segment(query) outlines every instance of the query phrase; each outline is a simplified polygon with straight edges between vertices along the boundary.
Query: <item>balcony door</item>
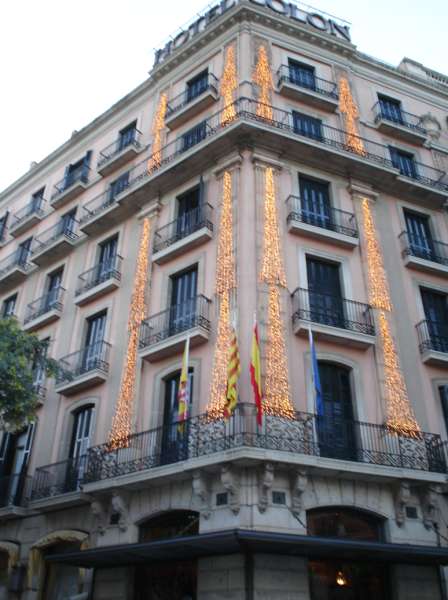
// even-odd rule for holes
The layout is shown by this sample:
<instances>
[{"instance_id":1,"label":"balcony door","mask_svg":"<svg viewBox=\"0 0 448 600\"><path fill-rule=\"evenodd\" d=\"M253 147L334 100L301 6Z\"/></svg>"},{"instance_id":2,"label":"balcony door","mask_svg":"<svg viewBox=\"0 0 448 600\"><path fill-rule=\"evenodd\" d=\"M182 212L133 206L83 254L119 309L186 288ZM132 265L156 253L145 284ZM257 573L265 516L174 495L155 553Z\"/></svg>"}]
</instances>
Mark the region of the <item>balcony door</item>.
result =
<instances>
[{"instance_id":1,"label":"balcony door","mask_svg":"<svg viewBox=\"0 0 448 600\"><path fill-rule=\"evenodd\" d=\"M315 71L313 67L306 65L300 63L290 59L289 61L289 75L291 83L306 88L313 90L316 88Z\"/></svg>"},{"instance_id":2,"label":"balcony door","mask_svg":"<svg viewBox=\"0 0 448 600\"><path fill-rule=\"evenodd\" d=\"M446 294L426 289L422 289L421 294L423 306L427 323L427 330L430 340L432 349L442 352L448 352L448 298Z\"/></svg>"},{"instance_id":3,"label":"balcony door","mask_svg":"<svg viewBox=\"0 0 448 600\"><path fill-rule=\"evenodd\" d=\"M188 458L188 449L187 445L188 437L188 423L180 428L178 423L179 417L179 408L178 397L180 378L180 372L177 372L165 380L164 414L163 419L162 445L161 450L161 463L167 464ZM193 372L192 368L189 372L188 392L191 405L193 387Z\"/></svg>"},{"instance_id":4,"label":"balcony door","mask_svg":"<svg viewBox=\"0 0 448 600\"><path fill-rule=\"evenodd\" d=\"M122 150L133 143L135 139L136 135L136 122L133 122L120 131L119 134L118 151Z\"/></svg>"},{"instance_id":5,"label":"balcony door","mask_svg":"<svg viewBox=\"0 0 448 600\"><path fill-rule=\"evenodd\" d=\"M338 327L344 327L344 317L343 302L340 283L340 265L333 263L313 258L307 257L307 270L309 297L309 301L310 321Z\"/></svg>"},{"instance_id":6,"label":"balcony door","mask_svg":"<svg viewBox=\"0 0 448 600\"><path fill-rule=\"evenodd\" d=\"M208 70L204 70L186 83L186 103L190 102L208 89Z\"/></svg>"},{"instance_id":7,"label":"balcony door","mask_svg":"<svg viewBox=\"0 0 448 600\"><path fill-rule=\"evenodd\" d=\"M28 261L31 251L32 238L29 238L23 242L19 244L18 253L18 264L25 267L27 266Z\"/></svg>"},{"instance_id":8,"label":"balcony door","mask_svg":"<svg viewBox=\"0 0 448 600\"><path fill-rule=\"evenodd\" d=\"M329 192L329 184L313 180L301 176L299 179L301 214L303 222L323 228L331 229L331 212Z\"/></svg>"},{"instance_id":9,"label":"balcony door","mask_svg":"<svg viewBox=\"0 0 448 600\"><path fill-rule=\"evenodd\" d=\"M417 169L414 157L411 153L406 152L390 146L390 151L392 163L394 168L398 169L401 175L415 179L418 179Z\"/></svg>"},{"instance_id":10,"label":"balcony door","mask_svg":"<svg viewBox=\"0 0 448 600\"><path fill-rule=\"evenodd\" d=\"M59 297L60 289L62 282L63 270L59 268L59 270L55 272L48 275L46 302L45 309L50 311L58 301Z\"/></svg>"},{"instance_id":11,"label":"balcony door","mask_svg":"<svg viewBox=\"0 0 448 600\"><path fill-rule=\"evenodd\" d=\"M350 370L342 366L324 362L319 362L318 366L322 390L324 411L322 416L317 417L317 431L321 456L350 460L356 457L356 443L354 431L353 410L350 377Z\"/></svg>"},{"instance_id":12,"label":"balcony door","mask_svg":"<svg viewBox=\"0 0 448 600\"><path fill-rule=\"evenodd\" d=\"M385 119L399 124L403 124L403 120L400 101L399 101L382 96L379 96L379 104L381 112L381 117Z\"/></svg>"},{"instance_id":13,"label":"balcony door","mask_svg":"<svg viewBox=\"0 0 448 600\"><path fill-rule=\"evenodd\" d=\"M434 254L433 242L429 224L429 217L406 211L405 214L406 227L409 240L409 247L412 255L429 260L433 260Z\"/></svg>"},{"instance_id":14,"label":"balcony door","mask_svg":"<svg viewBox=\"0 0 448 600\"><path fill-rule=\"evenodd\" d=\"M177 237L180 239L188 235L194 231L199 221L200 217L201 189L202 184L177 197L178 209L178 214L176 230Z\"/></svg>"},{"instance_id":15,"label":"balcony door","mask_svg":"<svg viewBox=\"0 0 448 600\"><path fill-rule=\"evenodd\" d=\"M99 258L97 279L99 283L109 278L116 267L116 260L118 244L118 237L116 236L100 244L99 249Z\"/></svg>"},{"instance_id":16,"label":"balcony door","mask_svg":"<svg viewBox=\"0 0 448 600\"><path fill-rule=\"evenodd\" d=\"M34 424L32 423L23 431L16 434L8 433L4 433L0 449L0 476L9 478L8 485L2 486L2 493L0 497L0 505L4 506L10 504L15 505L19 505L24 491L26 472L33 441L34 433Z\"/></svg>"},{"instance_id":17,"label":"balcony door","mask_svg":"<svg viewBox=\"0 0 448 600\"><path fill-rule=\"evenodd\" d=\"M62 216L61 221L61 233L70 237L70 236L74 234L76 223L76 209L73 209Z\"/></svg>"},{"instance_id":18,"label":"balcony door","mask_svg":"<svg viewBox=\"0 0 448 600\"><path fill-rule=\"evenodd\" d=\"M72 491L77 489L83 477L86 465L85 457L90 446L93 427L94 413L94 406L87 406L78 411L74 415L74 419L66 478L66 491Z\"/></svg>"},{"instance_id":19,"label":"balcony door","mask_svg":"<svg viewBox=\"0 0 448 600\"><path fill-rule=\"evenodd\" d=\"M102 357L102 353L105 330L107 313L105 312L88 319L85 346L83 360L83 371L88 371L97 368L98 364Z\"/></svg>"},{"instance_id":20,"label":"balcony door","mask_svg":"<svg viewBox=\"0 0 448 600\"><path fill-rule=\"evenodd\" d=\"M170 336L175 334L189 329L194 326L196 315L197 276L197 269L196 267L171 278L172 287L169 320L169 324Z\"/></svg>"}]
</instances>

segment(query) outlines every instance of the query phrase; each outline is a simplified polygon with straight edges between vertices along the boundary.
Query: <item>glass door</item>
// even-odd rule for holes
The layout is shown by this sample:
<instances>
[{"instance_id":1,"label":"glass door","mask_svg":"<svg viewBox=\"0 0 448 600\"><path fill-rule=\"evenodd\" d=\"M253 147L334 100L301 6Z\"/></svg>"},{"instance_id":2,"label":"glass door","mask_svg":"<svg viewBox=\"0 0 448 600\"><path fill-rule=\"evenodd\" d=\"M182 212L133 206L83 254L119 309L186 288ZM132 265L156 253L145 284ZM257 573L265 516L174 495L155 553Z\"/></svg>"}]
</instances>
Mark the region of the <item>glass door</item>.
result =
<instances>
[{"instance_id":1,"label":"glass door","mask_svg":"<svg viewBox=\"0 0 448 600\"><path fill-rule=\"evenodd\" d=\"M408 212L405 212L406 225L409 241L409 245L412 255L429 260L433 260L434 256L434 247L431 233L429 225L429 220L426 216Z\"/></svg>"},{"instance_id":2,"label":"glass door","mask_svg":"<svg viewBox=\"0 0 448 600\"><path fill-rule=\"evenodd\" d=\"M200 195L200 188L197 187L178 197L178 214L176 232L178 239L184 238L195 230L196 226L199 221Z\"/></svg>"},{"instance_id":3,"label":"glass door","mask_svg":"<svg viewBox=\"0 0 448 600\"><path fill-rule=\"evenodd\" d=\"M315 73L314 68L291 60L289 62L289 74L291 83L306 88L313 90L316 88Z\"/></svg>"},{"instance_id":4,"label":"glass door","mask_svg":"<svg viewBox=\"0 0 448 600\"><path fill-rule=\"evenodd\" d=\"M58 302L59 298L59 294L62 281L63 270L61 269L53 273L48 276L48 283L46 299L46 304L44 308L46 310L50 310Z\"/></svg>"},{"instance_id":5,"label":"glass door","mask_svg":"<svg viewBox=\"0 0 448 600\"><path fill-rule=\"evenodd\" d=\"M401 103L395 100L379 96L379 102L381 113L382 118L399 124L403 124L403 121L401 107Z\"/></svg>"},{"instance_id":6,"label":"glass door","mask_svg":"<svg viewBox=\"0 0 448 600\"><path fill-rule=\"evenodd\" d=\"M106 312L88 319L88 322L86 340L84 352L82 370L85 372L99 367L102 358L104 337L106 321Z\"/></svg>"},{"instance_id":7,"label":"glass door","mask_svg":"<svg viewBox=\"0 0 448 600\"><path fill-rule=\"evenodd\" d=\"M426 289L421 289L421 295L427 324L428 334L430 339L432 350L443 352L448 352L448 312L447 297L445 294Z\"/></svg>"},{"instance_id":8,"label":"glass door","mask_svg":"<svg viewBox=\"0 0 448 600\"><path fill-rule=\"evenodd\" d=\"M118 243L118 238L117 236L101 244L100 245L99 261L98 266L98 275L97 277L98 283L107 280L115 269Z\"/></svg>"},{"instance_id":9,"label":"glass door","mask_svg":"<svg viewBox=\"0 0 448 600\"><path fill-rule=\"evenodd\" d=\"M390 147L390 151L392 163L395 168L399 170L401 175L415 179L418 178L417 174L417 170L413 155L409 153Z\"/></svg>"},{"instance_id":10,"label":"glass door","mask_svg":"<svg viewBox=\"0 0 448 600\"><path fill-rule=\"evenodd\" d=\"M178 398L180 379L180 371L165 380L165 395L163 425L161 455L161 464L167 464L188 458L188 422L179 428L179 416L178 412L179 406ZM188 388L188 394L189 402L191 402L193 387L193 371L189 369Z\"/></svg>"},{"instance_id":11,"label":"glass door","mask_svg":"<svg viewBox=\"0 0 448 600\"><path fill-rule=\"evenodd\" d=\"M340 284L340 280L339 265L312 258L307 258L307 269L309 301L310 320L314 322L344 328L345 326L343 303Z\"/></svg>"},{"instance_id":12,"label":"glass door","mask_svg":"<svg viewBox=\"0 0 448 600\"><path fill-rule=\"evenodd\" d=\"M94 406L89 406L79 411L75 414L75 418L73 428L71 445L65 485L66 491L72 491L78 489L84 474L86 463L85 465L87 451L90 446L90 441L93 425Z\"/></svg>"},{"instance_id":13,"label":"glass door","mask_svg":"<svg viewBox=\"0 0 448 600\"><path fill-rule=\"evenodd\" d=\"M196 315L197 273L197 269L195 268L176 276L172 277L172 287L171 302L169 314L169 330L171 335L187 330L194 326Z\"/></svg>"},{"instance_id":14,"label":"glass door","mask_svg":"<svg viewBox=\"0 0 448 600\"><path fill-rule=\"evenodd\" d=\"M301 210L302 220L306 223L319 227L331 229L331 211L328 184L323 183L300 177L299 180L300 194Z\"/></svg>"}]
</instances>

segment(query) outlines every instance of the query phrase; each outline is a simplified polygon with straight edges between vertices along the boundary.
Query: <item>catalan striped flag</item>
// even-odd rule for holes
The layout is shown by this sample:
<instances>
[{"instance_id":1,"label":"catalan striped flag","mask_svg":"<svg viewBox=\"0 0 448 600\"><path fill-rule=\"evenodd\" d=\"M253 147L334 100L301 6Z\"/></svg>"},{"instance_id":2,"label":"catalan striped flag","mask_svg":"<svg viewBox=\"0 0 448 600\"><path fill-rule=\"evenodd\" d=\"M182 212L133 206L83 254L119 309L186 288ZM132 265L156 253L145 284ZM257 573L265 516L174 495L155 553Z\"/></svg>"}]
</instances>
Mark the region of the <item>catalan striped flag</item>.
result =
<instances>
[{"instance_id":1,"label":"catalan striped flag","mask_svg":"<svg viewBox=\"0 0 448 600\"><path fill-rule=\"evenodd\" d=\"M224 416L227 420L231 416L237 405L238 399L237 382L241 371L238 345L236 333L234 329L232 329L231 342L230 346L229 359L227 374L228 376L227 381L226 404L224 408Z\"/></svg>"},{"instance_id":2,"label":"catalan striped flag","mask_svg":"<svg viewBox=\"0 0 448 600\"><path fill-rule=\"evenodd\" d=\"M262 423L262 416L263 412L262 397L261 371L260 347L259 343L258 326L255 318L254 323L251 349L250 374L251 382L254 394L255 402L257 409L257 422L260 426Z\"/></svg>"},{"instance_id":3,"label":"catalan striped flag","mask_svg":"<svg viewBox=\"0 0 448 600\"><path fill-rule=\"evenodd\" d=\"M188 369L189 357L189 347L190 339L188 337L185 343L185 347L183 356L182 367L178 392L178 431L182 433L185 431L185 424L188 417L189 393Z\"/></svg>"}]
</instances>

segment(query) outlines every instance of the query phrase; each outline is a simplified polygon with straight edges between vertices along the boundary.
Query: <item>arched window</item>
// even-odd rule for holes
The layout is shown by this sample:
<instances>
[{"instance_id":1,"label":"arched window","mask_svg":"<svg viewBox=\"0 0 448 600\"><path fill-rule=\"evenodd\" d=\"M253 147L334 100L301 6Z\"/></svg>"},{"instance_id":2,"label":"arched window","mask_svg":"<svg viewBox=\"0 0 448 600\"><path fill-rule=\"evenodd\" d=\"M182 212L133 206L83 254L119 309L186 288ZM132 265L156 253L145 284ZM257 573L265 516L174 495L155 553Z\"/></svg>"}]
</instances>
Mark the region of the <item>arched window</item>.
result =
<instances>
[{"instance_id":1,"label":"arched window","mask_svg":"<svg viewBox=\"0 0 448 600\"><path fill-rule=\"evenodd\" d=\"M153 541L174 538L172 537L195 535L199 534L199 513L193 511L183 510L178 510L161 514L146 521L140 525L139 532L139 537L141 542Z\"/></svg>"},{"instance_id":2,"label":"arched window","mask_svg":"<svg viewBox=\"0 0 448 600\"><path fill-rule=\"evenodd\" d=\"M308 534L321 537L334 537L355 540L380 541L382 538L383 521L379 518L367 512L346 508L332 507L330 508L320 508L308 511L307 516L307 524Z\"/></svg>"},{"instance_id":3,"label":"arched window","mask_svg":"<svg viewBox=\"0 0 448 600\"><path fill-rule=\"evenodd\" d=\"M78 567L64 564L52 563L47 563L45 571L44 593L42 597L46 600L62 600L80 594L82 590L82 583L80 577L80 571ZM45 549L45 556L76 551L80 549L80 544L76 543L59 543L52 545Z\"/></svg>"}]
</instances>

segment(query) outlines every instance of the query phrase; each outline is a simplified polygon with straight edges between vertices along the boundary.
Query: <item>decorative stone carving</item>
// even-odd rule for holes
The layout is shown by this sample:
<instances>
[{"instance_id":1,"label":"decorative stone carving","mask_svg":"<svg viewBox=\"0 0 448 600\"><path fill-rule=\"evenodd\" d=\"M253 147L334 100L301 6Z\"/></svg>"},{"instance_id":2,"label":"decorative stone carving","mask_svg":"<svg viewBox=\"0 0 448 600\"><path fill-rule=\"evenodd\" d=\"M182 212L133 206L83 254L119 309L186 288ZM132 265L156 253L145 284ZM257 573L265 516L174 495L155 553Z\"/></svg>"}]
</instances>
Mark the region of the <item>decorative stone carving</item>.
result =
<instances>
[{"instance_id":1,"label":"decorative stone carving","mask_svg":"<svg viewBox=\"0 0 448 600\"><path fill-rule=\"evenodd\" d=\"M298 518L303 508L303 495L306 490L308 483L308 476L305 470L299 469L292 474L291 481L291 510L293 514Z\"/></svg>"},{"instance_id":2,"label":"decorative stone carving","mask_svg":"<svg viewBox=\"0 0 448 600\"><path fill-rule=\"evenodd\" d=\"M206 520L211 516L211 495L209 482L206 477L204 473L198 470L193 473L192 484L193 497L198 500L199 506L199 510Z\"/></svg>"},{"instance_id":3,"label":"decorative stone carving","mask_svg":"<svg viewBox=\"0 0 448 600\"><path fill-rule=\"evenodd\" d=\"M94 520L92 531L93 533L97 533L100 535L104 535L106 529L107 521L107 512L105 507L103 503L100 499L95 498L91 503L91 512L93 516Z\"/></svg>"},{"instance_id":4,"label":"decorative stone carving","mask_svg":"<svg viewBox=\"0 0 448 600\"><path fill-rule=\"evenodd\" d=\"M434 529L434 525L438 525L439 517L439 495L441 492L440 486L434 485L433 486L429 485L422 492L420 498L424 526L429 530Z\"/></svg>"},{"instance_id":5,"label":"decorative stone carving","mask_svg":"<svg viewBox=\"0 0 448 600\"><path fill-rule=\"evenodd\" d=\"M124 491L115 490L112 494L111 503L111 513L119 516L118 521L118 526L121 531L126 531L128 527L129 523L128 496Z\"/></svg>"},{"instance_id":6,"label":"decorative stone carving","mask_svg":"<svg viewBox=\"0 0 448 600\"><path fill-rule=\"evenodd\" d=\"M264 513L266 510L269 502L268 497L269 490L271 489L274 481L274 465L271 463L265 463L262 469L259 473L259 482L258 489L259 493L258 500L258 506L260 513Z\"/></svg>"},{"instance_id":7,"label":"decorative stone carving","mask_svg":"<svg viewBox=\"0 0 448 600\"><path fill-rule=\"evenodd\" d=\"M395 506L395 518L396 522L399 527L403 526L405 519L405 510L406 504L408 504L411 498L410 484L406 481L402 481L396 490L394 502Z\"/></svg>"},{"instance_id":8,"label":"decorative stone carving","mask_svg":"<svg viewBox=\"0 0 448 600\"><path fill-rule=\"evenodd\" d=\"M231 464L225 464L221 470L221 482L228 495L230 508L235 515L239 513L240 509L240 486L239 475L238 473Z\"/></svg>"},{"instance_id":9,"label":"decorative stone carving","mask_svg":"<svg viewBox=\"0 0 448 600\"><path fill-rule=\"evenodd\" d=\"M427 132L429 137L434 140L438 140L440 138L442 126L441 125L435 116L430 113L426 113L420 117L420 121L421 125L425 128Z\"/></svg>"}]
</instances>

